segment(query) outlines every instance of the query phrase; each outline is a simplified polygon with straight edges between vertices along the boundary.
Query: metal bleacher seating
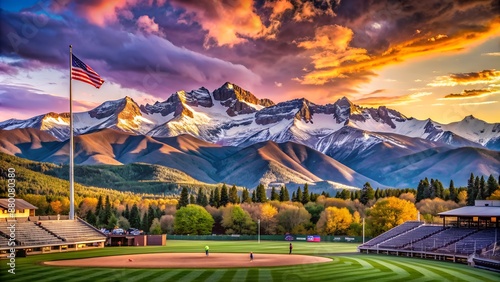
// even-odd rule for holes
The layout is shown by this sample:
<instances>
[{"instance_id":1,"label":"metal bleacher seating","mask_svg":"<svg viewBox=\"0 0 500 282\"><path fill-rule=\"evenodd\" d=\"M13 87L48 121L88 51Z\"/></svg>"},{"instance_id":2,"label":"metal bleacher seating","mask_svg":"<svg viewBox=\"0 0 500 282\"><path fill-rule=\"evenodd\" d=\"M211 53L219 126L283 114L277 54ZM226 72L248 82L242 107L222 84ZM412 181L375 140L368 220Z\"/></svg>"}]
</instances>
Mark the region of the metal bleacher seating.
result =
<instances>
[{"instance_id":1,"label":"metal bleacher seating","mask_svg":"<svg viewBox=\"0 0 500 282\"><path fill-rule=\"evenodd\" d=\"M16 233L15 231L16 238L15 238L18 243L25 246L39 245L44 244L58 244L62 243L62 240L56 236L39 227L33 222L28 221L22 222L17 221L16 226ZM6 235L10 233L8 229L9 225L7 222L0 222L0 232ZM4 245L0 242L0 247Z\"/></svg>"},{"instance_id":2,"label":"metal bleacher seating","mask_svg":"<svg viewBox=\"0 0 500 282\"><path fill-rule=\"evenodd\" d=\"M416 228L423 224L423 222L417 221L408 221L396 227L395 227L384 233L363 244L364 247L371 247L393 238Z\"/></svg>"},{"instance_id":3,"label":"metal bleacher seating","mask_svg":"<svg viewBox=\"0 0 500 282\"><path fill-rule=\"evenodd\" d=\"M385 248L396 249L401 248L408 245L412 245L413 243L426 238L434 234L443 230L444 229L442 226L426 225L422 225L408 232L379 244L379 248Z\"/></svg>"},{"instance_id":4,"label":"metal bleacher seating","mask_svg":"<svg viewBox=\"0 0 500 282\"><path fill-rule=\"evenodd\" d=\"M420 250L424 251L435 250L439 248L445 248L450 245L454 251L454 243L471 234L477 231L476 229L469 229L452 227L441 231L424 239L411 244L411 246L408 246L404 249L416 250Z\"/></svg>"},{"instance_id":5,"label":"metal bleacher seating","mask_svg":"<svg viewBox=\"0 0 500 282\"><path fill-rule=\"evenodd\" d=\"M492 228L488 229L480 230L477 232L473 233L470 235L457 242L456 241L456 246L448 246L445 250L450 252L449 248L452 247L454 252L460 254L464 254L469 255L476 252L479 252L481 249L486 248L494 243L495 243L495 229ZM439 251L443 251L441 248Z\"/></svg>"},{"instance_id":6,"label":"metal bleacher seating","mask_svg":"<svg viewBox=\"0 0 500 282\"><path fill-rule=\"evenodd\" d=\"M89 226L84 223L77 220L50 220L46 221L39 221L38 223L40 227L55 234L56 234L66 242L81 242L93 240L99 240L103 239L104 235L98 231Z\"/></svg>"}]
</instances>

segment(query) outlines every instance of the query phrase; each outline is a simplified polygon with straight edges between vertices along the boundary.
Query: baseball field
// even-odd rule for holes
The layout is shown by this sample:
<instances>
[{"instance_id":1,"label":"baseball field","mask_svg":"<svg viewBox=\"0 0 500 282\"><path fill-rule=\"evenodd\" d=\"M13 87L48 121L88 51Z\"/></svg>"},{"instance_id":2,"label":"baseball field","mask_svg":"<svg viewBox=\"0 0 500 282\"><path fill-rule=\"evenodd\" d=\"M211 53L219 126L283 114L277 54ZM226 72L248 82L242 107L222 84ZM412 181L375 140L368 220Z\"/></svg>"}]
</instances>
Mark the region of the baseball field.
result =
<instances>
[{"instance_id":1,"label":"baseball field","mask_svg":"<svg viewBox=\"0 0 500 282\"><path fill-rule=\"evenodd\" d=\"M252 241L181 241L167 240L167 246L159 247L114 247L84 251L30 256L26 258L16 258L16 275L9 274L3 262L0 268L0 281L122 281L278 281L405 281L500 281L500 274L473 268L464 265L438 261L378 255L363 255L356 253L357 244L347 243L319 243L293 242L293 255L288 255L288 242L264 241L259 243ZM101 264L88 264L82 259L99 260ZM210 255L206 257L204 251L206 245L210 246ZM56 264L63 259L66 266L47 265ZM178 262L184 260L190 266L179 266ZM249 252L254 252L254 261L249 260ZM284 266L267 266L267 259L272 265L285 264ZM224 264L223 268L215 268L218 263ZM315 256L320 258L315 262ZM218 262L210 262L217 259Z\"/></svg>"}]
</instances>

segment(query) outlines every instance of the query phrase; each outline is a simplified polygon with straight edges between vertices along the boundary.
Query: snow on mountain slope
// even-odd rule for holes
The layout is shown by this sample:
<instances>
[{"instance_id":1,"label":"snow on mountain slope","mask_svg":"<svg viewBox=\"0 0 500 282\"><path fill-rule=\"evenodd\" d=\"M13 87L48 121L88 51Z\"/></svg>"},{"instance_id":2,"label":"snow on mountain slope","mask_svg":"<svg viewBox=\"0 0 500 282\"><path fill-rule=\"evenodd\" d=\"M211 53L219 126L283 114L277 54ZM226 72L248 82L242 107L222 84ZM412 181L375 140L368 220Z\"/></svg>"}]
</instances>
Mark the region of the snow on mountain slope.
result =
<instances>
[{"instance_id":1,"label":"snow on mountain slope","mask_svg":"<svg viewBox=\"0 0 500 282\"><path fill-rule=\"evenodd\" d=\"M490 124L469 116L460 122L441 124L429 119L423 120L409 118L394 110L381 106L377 108L364 108L354 104L344 97L332 104L318 105L304 99L296 99L275 104L267 99L261 99L233 83L228 82L212 92L203 87L189 92L179 91L173 94L165 101L138 106L130 97L104 103L89 112L75 113L75 134L83 134L106 128L110 128L135 134L145 134L156 137L169 137L188 134L208 142L232 146L246 146L269 140L277 142L297 142L325 152L326 136L330 135L347 125L368 132L376 133L396 134L414 138L420 138L457 147L472 146L499 149L500 123ZM36 128L49 133L62 141L69 137L69 121L68 114L49 113L26 120L8 120L0 123L0 129L29 128Z\"/></svg>"},{"instance_id":2,"label":"snow on mountain slope","mask_svg":"<svg viewBox=\"0 0 500 282\"><path fill-rule=\"evenodd\" d=\"M443 125L443 127L452 132L460 136L472 141L480 144L486 146L489 141L499 137L500 133L500 123L495 123L491 124L475 118L475 117L471 115L466 117L461 121Z\"/></svg>"}]
</instances>

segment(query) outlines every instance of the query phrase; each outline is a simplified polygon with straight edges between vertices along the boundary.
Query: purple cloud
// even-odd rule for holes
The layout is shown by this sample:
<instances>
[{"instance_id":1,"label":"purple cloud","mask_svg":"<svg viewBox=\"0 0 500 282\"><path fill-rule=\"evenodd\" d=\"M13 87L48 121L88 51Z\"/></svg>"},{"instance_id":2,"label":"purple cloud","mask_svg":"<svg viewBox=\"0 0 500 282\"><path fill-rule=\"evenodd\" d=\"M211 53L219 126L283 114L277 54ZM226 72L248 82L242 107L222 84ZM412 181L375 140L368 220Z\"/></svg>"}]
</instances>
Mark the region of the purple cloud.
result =
<instances>
[{"instance_id":1,"label":"purple cloud","mask_svg":"<svg viewBox=\"0 0 500 282\"><path fill-rule=\"evenodd\" d=\"M142 91L165 98L175 91L182 89L190 90L202 86L213 88L218 87L226 81L244 81L246 85L257 85L261 83L261 77L241 64L236 64L192 51L184 47L178 47L168 40L155 35L134 34L126 31L109 28L102 28L80 21L63 21L50 18L29 37L23 36L23 24L22 17L31 17L36 20L40 16L27 12L16 14L5 12L6 16L2 20L2 25L6 27L8 36L0 38L0 56L9 57L17 60L17 64L24 64L35 61L41 62L40 68L44 67L67 68L68 60L68 46L72 42L74 53L81 59L99 73L105 80L117 83L124 87ZM12 68L16 65L11 63Z\"/></svg>"},{"instance_id":2,"label":"purple cloud","mask_svg":"<svg viewBox=\"0 0 500 282\"><path fill-rule=\"evenodd\" d=\"M1 109L0 120L10 119L13 116L27 118L37 114L43 114L49 112L53 112L60 113L69 111L69 99L44 93L37 89L31 87L8 85L0 85L0 107ZM75 112L80 111L88 110L96 106L96 104L82 101L74 100L73 103ZM9 115L9 113L16 115Z\"/></svg>"}]
</instances>

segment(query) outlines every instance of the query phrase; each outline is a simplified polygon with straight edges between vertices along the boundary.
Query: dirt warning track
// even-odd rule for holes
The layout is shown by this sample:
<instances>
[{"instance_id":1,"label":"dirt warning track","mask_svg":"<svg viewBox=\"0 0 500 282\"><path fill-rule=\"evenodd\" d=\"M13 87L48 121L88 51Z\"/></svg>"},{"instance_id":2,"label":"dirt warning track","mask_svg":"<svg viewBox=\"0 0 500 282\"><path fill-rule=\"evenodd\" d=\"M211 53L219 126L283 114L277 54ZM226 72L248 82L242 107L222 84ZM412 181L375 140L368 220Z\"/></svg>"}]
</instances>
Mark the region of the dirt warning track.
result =
<instances>
[{"instance_id":1,"label":"dirt warning track","mask_svg":"<svg viewBox=\"0 0 500 282\"><path fill-rule=\"evenodd\" d=\"M249 254L237 253L212 253L208 256L198 253L157 253L155 254L141 254L99 257L69 260L49 261L44 262L45 265L58 266L84 267L137 268L221 268L244 267L259 267L282 266L317 263L332 262L330 258L302 255L263 254L254 253L254 260L251 262Z\"/></svg>"}]
</instances>

